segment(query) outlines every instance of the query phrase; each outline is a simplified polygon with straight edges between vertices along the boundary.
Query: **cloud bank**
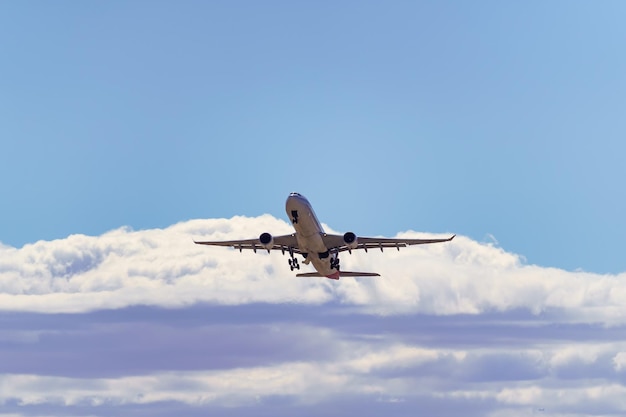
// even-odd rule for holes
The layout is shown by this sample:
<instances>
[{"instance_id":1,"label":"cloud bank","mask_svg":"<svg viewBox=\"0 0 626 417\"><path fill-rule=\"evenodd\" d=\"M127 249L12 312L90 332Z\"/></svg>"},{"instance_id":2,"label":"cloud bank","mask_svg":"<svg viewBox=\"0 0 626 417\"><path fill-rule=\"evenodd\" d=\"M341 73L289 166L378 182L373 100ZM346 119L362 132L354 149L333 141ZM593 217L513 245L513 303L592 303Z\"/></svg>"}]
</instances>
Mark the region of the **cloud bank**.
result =
<instances>
[{"instance_id":1,"label":"cloud bank","mask_svg":"<svg viewBox=\"0 0 626 417\"><path fill-rule=\"evenodd\" d=\"M90 416L321 415L425 415L510 417L544 413L557 416L624 415L626 408L625 274L606 275L528 265L522 258L494 245L459 236L449 243L341 256L344 269L380 272L382 277L333 280L295 277L281 253L257 253L194 245L192 239L233 239L254 237L265 231L275 234L291 233L289 224L267 215L255 218L192 220L163 229L134 231L124 227L99 236L76 235L50 242L42 241L19 248L0 246L0 416ZM432 234L408 231L398 236L419 237Z\"/></svg>"},{"instance_id":2,"label":"cloud bank","mask_svg":"<svg viewBox=\"0 0 626 417\"><path fill-rule=\"evenodd\" d=\"M610 325L622 324L626 319L626 274L610 275L568 271L525 264L520 257L490 243L481 243L459 235L453 242L395 250L362 252L342 255L342 264L346 270L376 271L382 274L381 278L342 278L338 283L322 279L296 278L287 265L287 257L277 253L255 253L194 245L192 239L231 239L255 237L265 230L277 235L291 232L290 225L267 214L258 218L235 217L231 219L192 220L163 229L134 231L124 228L98 236L73 235L61 240L36 242L19 249L3 246L0 250L0 310L48 313L82 313L102 309L114 309L140 305L176 308L201 303L240 305L252 303L301 303L311 305L337 303L373 314L427 314L438 315L471 314L522 309L538 314L546 313L557 314L561 320ZM431 234L406 232L397 236L417 237Z\"/></svg>"},{"instance_id":3,"label":"cloud bank","mask_svg":"<svg viewBox=\"0 0 626 417\"><path fill-rule=\"evenodd\" d=\"M339 309L319 318L318 307L293 307L287 310L271 305L253 307L242 313L240 306L210 307L168 317L166 313L138 315L126 310L125 318L100 313L87 315L88 320L79 320L80 315L71 313L69 323L59 318L34 337L0 344L0 404L19 415L34 415L40 406L60 411L44 415L73 415L82 409L90 411L82 415L131 415L135 409L151 415L175 407L186 415L220 414L241 415L262 411L275 415L322 414L341 409L344 414L378 415L382 411L408 415L417 412L464 416L490 415L495 416L522 415L545 408L553 415L622 415L626 408L626 342L613 334L601 334L579 324L565 326L572 334L566 335L545 325L529 325L528 320L510 317L507 324L490 319L414 316L409 320L390 315L373 321L364 316L348 316ZM19 347L19 356L10 346Z\"/></svg>"}]
</instances>

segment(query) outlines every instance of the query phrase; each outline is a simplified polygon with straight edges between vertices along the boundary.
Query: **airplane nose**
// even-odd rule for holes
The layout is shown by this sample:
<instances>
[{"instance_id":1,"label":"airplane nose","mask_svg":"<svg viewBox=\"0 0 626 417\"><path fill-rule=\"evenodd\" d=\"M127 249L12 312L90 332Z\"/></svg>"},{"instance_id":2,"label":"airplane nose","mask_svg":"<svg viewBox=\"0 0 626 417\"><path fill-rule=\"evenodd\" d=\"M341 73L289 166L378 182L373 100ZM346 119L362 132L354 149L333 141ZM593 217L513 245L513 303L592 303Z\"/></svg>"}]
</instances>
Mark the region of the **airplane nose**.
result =
<instances>
[{"instance_id":1,"label":"airplane nose","mask_svg":"<svg viewBox=\"0 0 626 417\"><path fill-rule=\"evenodd\" d=\"M286 201L287 205L290 205L290 203L296 203L301 201L304 199L301 194L300 194L296 192L291 192L293 193L290 193Z\"/></svg>"},{"instance_id":2,"label":"airplane nose","mask_svg":"<svg viewBox=\"0 0 626 417\"><path fill-rule=\"evenodd\" d=\"M286 204L286 210L288 215L290 219L293 224L297 224L299 217L299 211L309 204L306 199L300 194L296 192L292 192L287 199Z\"/></svg>"}]
</instances>

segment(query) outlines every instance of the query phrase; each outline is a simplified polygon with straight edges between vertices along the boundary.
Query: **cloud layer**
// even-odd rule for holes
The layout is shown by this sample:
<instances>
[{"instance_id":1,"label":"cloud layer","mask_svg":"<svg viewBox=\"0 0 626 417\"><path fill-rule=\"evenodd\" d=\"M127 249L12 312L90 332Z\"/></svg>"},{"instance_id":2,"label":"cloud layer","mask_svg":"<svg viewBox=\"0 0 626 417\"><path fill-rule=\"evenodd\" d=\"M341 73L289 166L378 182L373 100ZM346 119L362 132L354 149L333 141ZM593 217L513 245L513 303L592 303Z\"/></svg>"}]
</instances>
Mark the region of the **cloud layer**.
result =
<instances>
[{"instance_id":1,"label":"cloud layer","mask_svg":"<svg viewBox=\"0 0 626 417\"><path fill-rule=\"evenodd\" d=\"M72 415L86 409L85 415L131 415L133 410L151 414L167 409L192 415L217 412L244 415L251 410L279 415L327 413L340 407L346 415L357 412L367 416L387 412L410 415L417 410L448 415L524 415L544 408L556 415L621 415L626 409L626 384L624 328L575 324L557 325L548 321L532 321L532 315L458 316L377 316L348 314L340 304L320 312L319 306L258 304L245 306L206 306L169 310L148 307L81 314L60 315L20 314L2 317L6 327L13 328L14 338L4 337L0 345L0 402L5 410L21 415L35 415L39 407L59 410L55 415Z\"/></svg>"},{"instance_id":2,"label":"cloud layer","mask_svg":"<svg viewBox=\"0 0 626 417\"><path fill-rule=\"evenodd\" d=\"M478 314L487 312L526 309L534 313L557 312L563 319L589 323L622 324L626 318L626 274L608 275L567 271L524 264L519 257L489 243L480 243L462 236L449 243L423 246L394 251L346 254L341 258L345 269L381 272L382 278L355 279L345 278L336 283L321 279L296 279L287 266L287 258L279 253L240 253L234 250L193 245L192 239L230 239L255 237L265 230L277 234L291 233L291 228L284 222L267 215L256 218L237 217L230 219L195 220L182 223L163 229L136 231L122 228L97 237L78 235L50 242L41 241L18 249L3 246L0 253L0 308L5 310L50 313L91 311L141 305L180 307L200 302L236 305L258 302L319 304L337 302L374 313L391 314L421 313L428 314ZM406 232L398 236L409 237L425 236L423 233Z\"/></svg>"},{"instance_id":3,"label":"cloud layer","mask_svg":"<svg viewBox=\"0 0 626 417\"><path fill-rule=\"evenodd\" d=\"M380 272L381 278L297 279L280 253L255 253L194 245L192 239L246 239L267 231L276 234L291 233L289 224L269 216L187 221L164 229L137 231L122 228L97 237L77 235L51 242L39 242L19 248L0 247L0 402L4 415L20 416L197 415L292 415L296 414L379 415L518 416L539 413L562 416L621 415L626 411L625 275L604 275L528 265L518 256L489 243L480 243L460 235L449 243L341 256L344 269ZM400 236L417 237L431 234L407 232Z\"/></svg>"}]
</instances>

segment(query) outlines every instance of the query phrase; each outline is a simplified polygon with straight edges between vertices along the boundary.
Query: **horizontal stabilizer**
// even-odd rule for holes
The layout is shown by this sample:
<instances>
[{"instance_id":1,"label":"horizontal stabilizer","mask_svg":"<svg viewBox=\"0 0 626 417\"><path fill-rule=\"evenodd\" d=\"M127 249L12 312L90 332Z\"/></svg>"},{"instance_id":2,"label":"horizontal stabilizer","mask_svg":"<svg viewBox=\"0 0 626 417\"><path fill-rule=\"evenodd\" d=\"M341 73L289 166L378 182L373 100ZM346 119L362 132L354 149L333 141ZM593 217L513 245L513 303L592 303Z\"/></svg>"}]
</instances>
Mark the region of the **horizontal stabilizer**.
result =
<instances>
[{"instance_id":1,"label":"horizontal stabilizer","mask_svg":"<svg viewBox=\"0 0 626 417\"><path fill-rule=\"evenodd\" d=\"M339 274L340 277L366 277L381 276L377 273L363 272L358 272L340 271ZM317 272L310 273L300 273L295 276L297 277L327 277Z\"/></svg>"}]
</instances>

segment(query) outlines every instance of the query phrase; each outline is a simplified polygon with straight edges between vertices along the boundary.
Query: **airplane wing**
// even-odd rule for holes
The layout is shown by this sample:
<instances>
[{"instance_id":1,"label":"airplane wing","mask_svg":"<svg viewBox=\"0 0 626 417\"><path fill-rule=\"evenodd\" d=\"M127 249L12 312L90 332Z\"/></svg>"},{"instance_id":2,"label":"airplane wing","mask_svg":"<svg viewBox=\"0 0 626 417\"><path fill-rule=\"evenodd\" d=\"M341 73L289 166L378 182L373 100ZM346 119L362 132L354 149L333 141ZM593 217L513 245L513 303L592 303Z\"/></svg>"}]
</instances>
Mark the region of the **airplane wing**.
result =
<instances>
[{"instance_id":1,"label":"airplane wing","mask_svg":"<svg viewBox=\"0 0 626 417\"><path fill-rule=\"evenodd\" d=\"M204 245L220 246L231 247L239 250L240 252L245 249L250 249L255 252L258 250L279 250L284 252L300 254L295 234L285 235L273 237L273 244L269 249L262 245L259 238L253 239L222 241L194 241L194 243Z\"/></svg>"},{"instance_id":2,"label":"airplane wing","mask_svg":"<svg viewBox=\"0 0 626 417\"><path fill-rule=\"evenodd\" d=\"M325 244L328 249L340 252L362 249L366 251L369 249L381 249L381 251L386 248L395 248L399 250L402 247L413 245L447 242L452 240L457 235L442 239L412 239L390 238L381 238L359 237L357 239L357 246L352 248L347 245L342 235L335 235L325 234L322 236Z\"/></svg>"}]
</instances>

